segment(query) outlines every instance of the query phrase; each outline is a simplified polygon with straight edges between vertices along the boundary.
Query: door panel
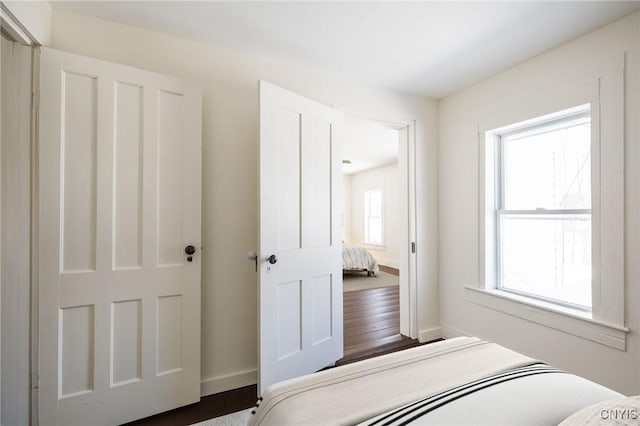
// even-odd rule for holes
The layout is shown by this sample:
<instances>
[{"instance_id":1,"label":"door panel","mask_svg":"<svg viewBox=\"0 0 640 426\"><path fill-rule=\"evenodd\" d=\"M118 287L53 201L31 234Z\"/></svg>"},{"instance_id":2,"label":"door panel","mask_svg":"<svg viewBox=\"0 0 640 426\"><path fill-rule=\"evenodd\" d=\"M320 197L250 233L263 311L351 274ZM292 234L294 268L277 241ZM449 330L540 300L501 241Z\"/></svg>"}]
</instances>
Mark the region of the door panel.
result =
<instances>
[{"instance_id":1,"label":"door panel","mask_svg":"<svg viewBox=\"0 0 640 426\"><path fill-rule=\"evenodd\" d=\"M343 349L342 314L342 290L340 209L341 169L337 131L340 115L332 109L265 82L260 82L260 223L259 294L260 342L259 386L261 394L269 385L285 379L317 371L341 358ZM272 254L278 258L274 264L267 260Z\"/></svg>"},{"instance_id":2,"label":"door panel","mask_svg":"<svg viewBox=\"0 0 640 426\"><path fill-rule=\"evenodd\" d=\"M97 173L96 169L97 143L97 78L90 76L77 74L62 70L63 95L61 109L63 120L61 148L62 154L62 170L61 175L62 187L61 200L63 215L61 232L63 236L62 253L62 273L86 271L94 271L96 267L96 183Z\"/></svg>"},{"instance_id":3,"label":"door panel","mask_svg":"<svg viewBox=\"0 0 640 426\"><path fill-rule=\"evenodd\" d=\"M41 57L39 172L39 420L41 424L119 424L200 400L200 252L188 263L183 249L188 243L200 248L201 98L198 88L170 77L44 48Z\"/></svg>"},{"instance_id":4,"label":"door panel","mask_svg":"<svg viewBox=\"0 0 640 426\"><path fill-rule=\"evenodd\" d=\"M112 303L112 315L113 321L110 356L112 361L111 378L111 386L123 385L141 379L142 351L142 299L131 300Z\"/></svg>"},{"instance_id":5,"label":"door panel","mask_svg":"<svg viewBox=\"0 0 640 426\"><path fill-rule=\"evenodd\" d=\"M115 177L114 186L114 230L113 237L114 269L142 268L142 219L143 157L143 131L144 127L143 114L143 90L142 86L115 82L115 130L114 149L115 153L114 166Z\"/></svg>"}]
</instances>

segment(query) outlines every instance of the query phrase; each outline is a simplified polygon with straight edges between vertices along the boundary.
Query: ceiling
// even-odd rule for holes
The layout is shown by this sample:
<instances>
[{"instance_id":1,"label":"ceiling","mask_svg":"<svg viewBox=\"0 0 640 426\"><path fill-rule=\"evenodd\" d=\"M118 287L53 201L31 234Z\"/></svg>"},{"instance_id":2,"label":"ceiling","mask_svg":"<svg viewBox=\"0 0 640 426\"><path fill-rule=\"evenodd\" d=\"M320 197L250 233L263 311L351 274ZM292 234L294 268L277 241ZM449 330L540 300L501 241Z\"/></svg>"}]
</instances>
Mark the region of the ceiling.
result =
<instances>
[{"instance_id":1,"label":"ceiling","mask_svg":"<svg viewBox=\"0 0 640 426\"><path fill-rule=\"evenodd\" d=\"M374 121L351 118L345 118L344 127L344 136L342 146L342 160L350 160L350 164L342 164L342 174L349 175L358 173L387 164L398 162L399 144L400 132L385 125Z\"/></svg>"},{"instance_id":2,"label":"ceiling","mask_svg":"<svg viewBox=\"0 0 640 426\"><path fill-rule=\"evenodd\" d=\"M640 1L620 2L616 1L448 2L295 2L129 1L51 1L53 9L73 12L166 33L209 44L304 65L359 82L439 99L558 45L640 9Z\"/></svg>"}]
</instances>

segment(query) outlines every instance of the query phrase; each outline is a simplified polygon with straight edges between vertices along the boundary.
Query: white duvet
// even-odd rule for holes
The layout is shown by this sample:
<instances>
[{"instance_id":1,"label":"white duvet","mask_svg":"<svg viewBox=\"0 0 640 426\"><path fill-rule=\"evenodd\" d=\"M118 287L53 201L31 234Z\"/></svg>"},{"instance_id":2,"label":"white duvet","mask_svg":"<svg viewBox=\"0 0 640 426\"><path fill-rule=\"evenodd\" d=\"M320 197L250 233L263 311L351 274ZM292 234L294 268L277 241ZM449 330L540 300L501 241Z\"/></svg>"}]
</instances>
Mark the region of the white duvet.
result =
<instances>
[{"instance_id":1,"label":"white duvet","mask_svg":"<svg viewBox=\"0 0 640 426\"><path fill-rule=\"evenodd\" d=\"M278 383L268 388L250 419L250 425L276 425L419 424L456 424L460 425L503 424L557 424L577 410L598 401L619 397L620 394L576 376L559 371L501 346L475 338L461 337L406 350ZM514 374L520 376L512 380Z\"/></svg>"}]
</instances>

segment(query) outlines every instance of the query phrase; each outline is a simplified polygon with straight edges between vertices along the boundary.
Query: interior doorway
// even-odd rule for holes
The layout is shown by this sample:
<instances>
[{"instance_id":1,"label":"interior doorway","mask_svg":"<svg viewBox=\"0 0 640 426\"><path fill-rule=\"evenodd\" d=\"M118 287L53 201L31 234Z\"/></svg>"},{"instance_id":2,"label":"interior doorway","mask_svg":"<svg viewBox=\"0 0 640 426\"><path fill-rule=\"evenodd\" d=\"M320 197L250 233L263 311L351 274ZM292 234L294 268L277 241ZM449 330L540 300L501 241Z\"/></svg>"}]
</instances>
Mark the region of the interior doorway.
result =
<instances>
[{"instance_id":1,"label":"interior doorway","mask_svg":"<svg viewBox=\"0 0 640 426\"><path fill-rule=\"evenodd\" d=\"M366 357L417 344L415 332L415 310L411 307L415 299L415 244L413 214L413 147L411 123L390 123L351 117L346 119L343 143L343 261L344 361Z\"/></svg>"}]
</instances>

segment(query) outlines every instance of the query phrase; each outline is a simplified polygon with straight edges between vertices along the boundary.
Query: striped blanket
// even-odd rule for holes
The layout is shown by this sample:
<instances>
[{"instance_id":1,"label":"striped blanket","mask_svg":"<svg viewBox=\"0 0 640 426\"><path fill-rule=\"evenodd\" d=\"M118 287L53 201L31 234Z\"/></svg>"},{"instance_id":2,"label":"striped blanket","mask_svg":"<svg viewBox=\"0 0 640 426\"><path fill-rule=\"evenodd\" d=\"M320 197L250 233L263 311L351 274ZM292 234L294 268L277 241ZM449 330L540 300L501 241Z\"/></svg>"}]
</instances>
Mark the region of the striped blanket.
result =
<instances>
[{"instance_id":1,"label":"striped blanket","mask_svg":"<svg viewBox=\"0 0 640 426\"><path fill-rule=\"evenodd\" d=\"M481 379L460 385L432 395L383 414L371 420L361 423L362 426L395 426L409 424L418 420L437 409L456 400L480 391L487 388L512 380L529 376L548 373L565 373L562 371L541 363L539 363L507 370L485 377Z\"/></svg>"},{"instance_id":2,"label":"striped blanket","mask_svg":"<svg viewBox=\"0 0 640 426\"><path fill-rule=\"evenodd\" d=\"M379 268L375 259L370 252L363 248L351 246L343 246L342 259L343 257L343 270L348 271L367 271L367 272L375 275L379 272Z\"/></svg>"}]
</instances>

